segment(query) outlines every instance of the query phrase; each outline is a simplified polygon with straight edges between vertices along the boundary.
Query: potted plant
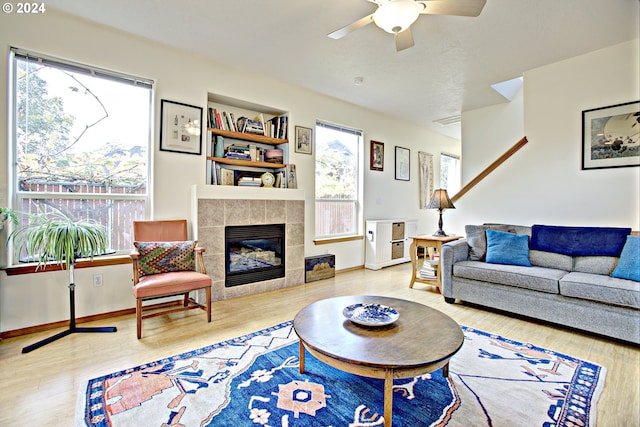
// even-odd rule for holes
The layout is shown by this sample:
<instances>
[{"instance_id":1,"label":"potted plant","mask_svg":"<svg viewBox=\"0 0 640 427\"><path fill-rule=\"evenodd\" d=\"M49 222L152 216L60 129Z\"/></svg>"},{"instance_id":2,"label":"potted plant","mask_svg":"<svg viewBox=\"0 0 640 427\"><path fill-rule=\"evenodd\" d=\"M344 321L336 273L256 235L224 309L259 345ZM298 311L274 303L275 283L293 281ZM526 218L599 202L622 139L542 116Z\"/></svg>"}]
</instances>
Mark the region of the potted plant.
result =
<instances>
[{"instance_id":1,"label":"potted plant","mask_svg":"<svg viewBox=\"0 0 640 427\"><path fill-rule=\"evenodd\" d=\"M38 269L42 266L46 269L46 264L50 262L61 264L62 268L68 268L71 272L78 258L90 258L106 252L107 242L106 231L102 225L93 221L75 221L61 211L57 210L50 213L41 213L30 216L28 222L22 225L17 224L8 239L13 239L14 245L20 254L25 253L29 259L38 262Z\"/></svg>"},{"instance_id":2,"label":"potted plant","mask_svg":"<svg viewBox=\"0 0 640 427\"><path fill-rule=\"evenodd\" d=\"M26 353L65 336L75 332L116 332L116 327L82 328L77 328L75 324L75 296L74 269L77 258L92 258L107 251L107 236L105 228L99 223L92 221L76 221L58 210L51 213L41 213L30 216L27 223L16 226L9 236L8 242L12 240L19 254L26 253L29 260L37 261L37 269L41 267L46 268L47 263L51 262L56 263L69 270L70 320L69 329L56 335L24 348L21 352Z\"/></svg>"},{"instance_id":3,"label":"potted plant","mask_svg":"<svg viewBox=\"0 0 640 427\"><path fill-rule=\"evenodd\" d=\"M4 226L5 222L10 222L17 226L18 223L18 218L16 213L12 209L5 207L0 207L0 229L1 231Z\"/></svg>"}]
</instances>

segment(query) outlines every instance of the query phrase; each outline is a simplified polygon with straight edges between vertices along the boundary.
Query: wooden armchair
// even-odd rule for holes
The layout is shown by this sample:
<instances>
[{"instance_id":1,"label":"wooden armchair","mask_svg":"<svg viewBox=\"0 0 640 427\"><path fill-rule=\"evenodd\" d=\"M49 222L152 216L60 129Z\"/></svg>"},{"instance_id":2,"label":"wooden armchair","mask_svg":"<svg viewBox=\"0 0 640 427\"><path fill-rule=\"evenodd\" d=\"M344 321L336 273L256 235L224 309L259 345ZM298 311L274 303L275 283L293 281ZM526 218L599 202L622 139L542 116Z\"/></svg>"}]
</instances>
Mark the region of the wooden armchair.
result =
<instances>
[{"instance_id":1,"label":"wooden armchair","mask_svg":"<svg viewBox=\"0 0 640 427\"><path fill-rule=\"evenodd\" d=\"M153 317L196 308L201 308L207 312L208 322L211 322L211 279L206 273L203 258L205 248L197 247L194 241L188 241L187 220L165 220L163 221L134 221L133 228L135 249L130 254L133 264L133 291L136 301L137 337L142 338L142 320ZM143 308L143 301L165 297L184 294L183 305L177 309L174 303L167 309L159 311L159 305ZM189 292L204 289L206 293L206 307L189 297ZM142 312L154 310L147 315Z\"/></svg>"}]
</instances>

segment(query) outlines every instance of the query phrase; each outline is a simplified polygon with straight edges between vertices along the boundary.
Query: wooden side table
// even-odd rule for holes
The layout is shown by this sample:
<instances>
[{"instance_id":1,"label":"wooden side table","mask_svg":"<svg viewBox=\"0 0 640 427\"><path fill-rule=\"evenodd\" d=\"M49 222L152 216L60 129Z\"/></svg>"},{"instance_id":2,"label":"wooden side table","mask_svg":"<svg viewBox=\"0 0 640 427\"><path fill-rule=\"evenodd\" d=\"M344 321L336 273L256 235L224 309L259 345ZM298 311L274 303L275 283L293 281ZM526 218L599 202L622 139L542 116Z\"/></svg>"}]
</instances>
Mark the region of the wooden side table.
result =
<instances>
[{"instance_id":1,"label":"wooden side table","mask_svg":"<svg viewBox=\"0 0 640 427\"><path fill-rule=\"evenodd\" d=\"M433 255L434 249L440 257L442 244L460 239L463 236L454 236L454 235L439 237L441 236L423 235L412 237L412 241L409 249L412 268L412 275L409 287L412 289L415 282L419 282L429 284L437 287L439 292L441 292L441 261L439 260L437 267L436 279L423 279L418 276L417 271L419 267L418 265L417 248L422 247L427 249L427 256L431 259Z\"/></svg>"}]
</instances>

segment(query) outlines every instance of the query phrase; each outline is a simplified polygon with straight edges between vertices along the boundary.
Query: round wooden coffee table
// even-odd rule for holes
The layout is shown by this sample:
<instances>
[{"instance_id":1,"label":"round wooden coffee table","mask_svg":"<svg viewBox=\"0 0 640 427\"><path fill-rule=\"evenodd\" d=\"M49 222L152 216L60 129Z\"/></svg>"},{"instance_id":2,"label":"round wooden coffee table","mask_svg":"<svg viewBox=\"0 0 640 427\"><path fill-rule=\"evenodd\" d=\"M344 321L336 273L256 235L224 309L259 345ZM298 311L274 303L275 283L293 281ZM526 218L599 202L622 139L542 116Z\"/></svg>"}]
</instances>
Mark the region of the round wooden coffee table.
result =
<instances>
[{"instance_id":1,"label":"round wooden coffee table","mask_svg":"<svg viewBox=\"0 0 640 427\"><path fill-rule=\"evenodd\" d=\"M408 378L432 372L442 367L444 376L448 376L448 365L450 358L462 347L464 336L462 330L454 320L442 313L427 306L406 300L375 296L346 296L321 300L306 306L294 317L293 326L300 340L300 372L304 374L304 359L305 349L322 362L343 371L367 377L384 379L384 426L388 427L392 426L393 390L393 378ZM357 325L343 316L342 312L345 307L356 303L371 304L380 304L392 307L399 312L399 319L391 325L379 327L369 327Z\"/></svg>"}]
</instances>

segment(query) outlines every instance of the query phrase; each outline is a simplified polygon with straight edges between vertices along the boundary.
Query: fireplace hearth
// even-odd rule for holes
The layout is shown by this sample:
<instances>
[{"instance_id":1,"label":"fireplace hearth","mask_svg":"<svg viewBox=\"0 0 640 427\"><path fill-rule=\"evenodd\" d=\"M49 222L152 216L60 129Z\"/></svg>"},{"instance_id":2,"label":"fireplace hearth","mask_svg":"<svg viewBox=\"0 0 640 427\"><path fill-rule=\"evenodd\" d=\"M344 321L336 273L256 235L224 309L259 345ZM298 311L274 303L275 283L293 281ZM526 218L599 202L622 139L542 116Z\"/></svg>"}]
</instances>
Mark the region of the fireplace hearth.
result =
<instances>
[{"instance_id":1,"label":"fireplace hearth","mask_svg":"<svg viewBox=\"0 0 640 427\"><path fill-rule=\"evenodd\" d=\"M253 225L231 226L225 227L225 287L232 287L272 279L285 277L285 224L267 224L265 225Z\"/></svg>"}]
</instances>

